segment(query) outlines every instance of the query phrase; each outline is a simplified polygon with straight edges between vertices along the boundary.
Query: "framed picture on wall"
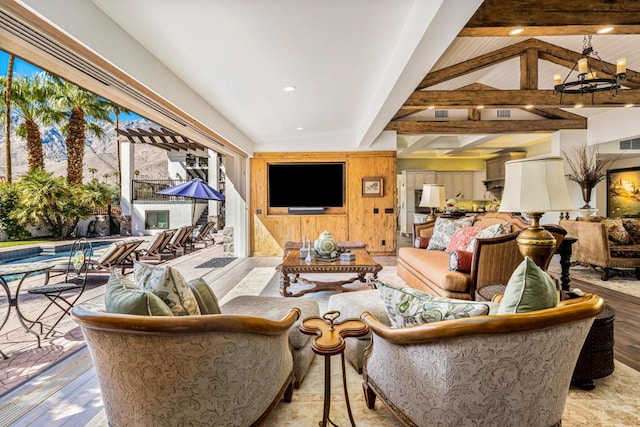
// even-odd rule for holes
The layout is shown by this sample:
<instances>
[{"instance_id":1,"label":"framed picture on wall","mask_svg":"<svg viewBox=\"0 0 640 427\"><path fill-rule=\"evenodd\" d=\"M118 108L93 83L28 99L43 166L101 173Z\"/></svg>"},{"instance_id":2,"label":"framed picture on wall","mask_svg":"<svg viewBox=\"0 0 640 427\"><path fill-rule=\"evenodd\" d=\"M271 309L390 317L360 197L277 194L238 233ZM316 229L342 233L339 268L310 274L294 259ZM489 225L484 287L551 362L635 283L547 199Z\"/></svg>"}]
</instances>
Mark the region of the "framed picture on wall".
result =
<instances>
[{"instance_id":1,"label":"framed picture on wall","mask_svg":"<svg viewBox=\"0 0 640 427\"><path fill-rule=\"evenodd\" d=\"M383 196L383 177L366 177L362 179L362 196L367 197L378 197Z\"/></svg>"},{"instance_id":2,"label":"framed picture on wall","mask_svg":"<svg viewBox=\"0 0 640 427\"><path fill-rule=\"evenodd\" d=\"M607 172L607 216L612 218L629 217L640 217L640 167L632 167L634 168L616 169Z\"/></svg>"}]
</instances>

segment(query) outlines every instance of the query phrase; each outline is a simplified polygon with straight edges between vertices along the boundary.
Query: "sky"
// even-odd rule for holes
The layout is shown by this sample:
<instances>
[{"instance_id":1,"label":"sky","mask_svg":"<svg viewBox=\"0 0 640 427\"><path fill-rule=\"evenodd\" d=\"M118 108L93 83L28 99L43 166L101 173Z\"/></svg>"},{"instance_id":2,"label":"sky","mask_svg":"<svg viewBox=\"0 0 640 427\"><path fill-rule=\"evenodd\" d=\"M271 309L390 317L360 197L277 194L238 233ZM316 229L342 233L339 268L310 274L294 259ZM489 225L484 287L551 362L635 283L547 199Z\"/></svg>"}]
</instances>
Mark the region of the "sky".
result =
<instances>
[{"instance_id":1,"label":"sky","mask_svg":"<svg viewBox=\"0 0 640 427\"><path fill-rule=\"evenodd\" d=\"M28 62L16 57L14 63L14 75L27 76L31 76L43 71L42 69ZM6 76L7 74L9 54L4 51L0 50L0 76ZM135 113L120 113L120 121L130 121L143 118ZM116 119L114 118L112 112L112 119Z\"/></svg>"}]
</instances>

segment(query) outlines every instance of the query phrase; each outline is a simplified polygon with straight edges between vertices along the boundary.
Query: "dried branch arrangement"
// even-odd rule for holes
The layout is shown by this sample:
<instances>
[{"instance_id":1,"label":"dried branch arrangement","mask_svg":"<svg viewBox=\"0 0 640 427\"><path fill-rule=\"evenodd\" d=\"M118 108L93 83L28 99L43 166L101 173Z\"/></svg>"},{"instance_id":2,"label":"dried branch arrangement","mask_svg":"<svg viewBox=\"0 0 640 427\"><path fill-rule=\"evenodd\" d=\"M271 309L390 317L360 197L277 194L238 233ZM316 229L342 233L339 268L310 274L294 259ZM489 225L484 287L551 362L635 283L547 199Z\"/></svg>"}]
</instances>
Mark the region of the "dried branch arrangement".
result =
<instances>
[{"instance_id":1,"label":"dried branch arrangement","mask_svg":"<svg viewBox=\"0 0 640 427\"><path fill-rule=\"evenodd\" d=\"M618 158L598 159L598 150L588 147L585 143L573 148L574 157L573 161L563 150L563 154L571 169L571 173L568 175L569 179L581 185L585 185L592 188L604 178L608 169Z\"/></svg>"}]
</instances>

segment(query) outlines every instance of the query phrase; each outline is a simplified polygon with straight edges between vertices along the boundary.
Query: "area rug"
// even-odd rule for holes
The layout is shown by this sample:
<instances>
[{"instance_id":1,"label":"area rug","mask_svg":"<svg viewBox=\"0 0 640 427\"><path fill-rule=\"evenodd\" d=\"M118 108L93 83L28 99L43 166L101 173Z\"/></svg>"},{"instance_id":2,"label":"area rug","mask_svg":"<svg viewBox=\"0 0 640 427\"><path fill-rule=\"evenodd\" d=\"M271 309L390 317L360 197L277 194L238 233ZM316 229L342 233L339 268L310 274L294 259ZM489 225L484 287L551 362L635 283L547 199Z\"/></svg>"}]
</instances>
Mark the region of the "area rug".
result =
<instances>
[{"instance_id":1,"label":"area rug","mask_svg":"<svg viewBox=\"0 0 640 427\"><path fill-rule=\"evenodd\" d=\"M238 258L232 257L216 257L218 258L213 258L195 267L196 268L220 268L224 267L230 263L237 259Z\"/></svg>"},{"instance_id":2,"label":"area rug","mask_svg":"<svg viewBox=\"0 0 640 427\"><path fill-rule=\"evenodd\" d=\"M615 360L615 372L608 377L596 380L597 387L591 391L585 391L575 388L570 389L562 422L564 427L583 426L631 426L640 425L640 397L636 385L640 380L640 373ZM317 426L322 417L323 406L324 362L322 357L316 357L299 389L294 391L292 403L281 402L266 421L265 426L310 426ZM402 425L381 402L377 402L373 410L367 409L362 390L362 377L347 363L347 379L349 396L354 418L357 425L393 427ZM259 268L254 269L224 297L241 295L245 292L250 295L279 296L279 277L273 267ZM337 425L349 425L341 381L340 358L333 357L331 366L332 388L331 418ZM386 266L378 275L378 280L403 286L404 281L398 277L396 267ZM321 312L325 311L329 298L334 292L305 293L301 298L315 299L319 304ZM357 282L344 287L360 289L369 289L368 285ZM313 275L316 279L335 280L335 275ZM296 291L309 285L292 284L291 289Z\"/></svg>"},{"instance_id":3,"label":"area rug","mask_svg":"<svg viewBox=\"0 0 640 427\"><path fill-rule=\"evenodd\" d=\"M598 286L640 298L640 280L636 279L635 276L631 277L626 276L615 276L606 281L600 280L600 276L587 267L575 266L570 268L569 272L571 278L584 281L596 286ZM560 276L561 267L552 265L547 269L551 272Z\"/></svg>"}]
</instances>

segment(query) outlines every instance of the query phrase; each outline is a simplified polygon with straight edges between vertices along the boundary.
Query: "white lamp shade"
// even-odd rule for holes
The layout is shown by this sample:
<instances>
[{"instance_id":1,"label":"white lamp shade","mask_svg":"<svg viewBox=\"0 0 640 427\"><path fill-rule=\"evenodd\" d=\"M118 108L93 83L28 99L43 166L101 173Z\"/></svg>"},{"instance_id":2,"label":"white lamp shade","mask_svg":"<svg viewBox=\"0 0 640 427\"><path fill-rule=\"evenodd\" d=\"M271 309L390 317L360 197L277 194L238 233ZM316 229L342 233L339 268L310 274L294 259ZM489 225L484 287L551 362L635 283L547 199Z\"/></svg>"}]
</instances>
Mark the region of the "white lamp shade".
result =
<instances>
[{"instance_id":1,"label":"white lamp shade","mask_svg":"<svg viewBox=\"0 0 640 427\"><path fill-rule=\"evenodd\" d=\"M419 205L421 207L425 207L434 208L444 206L446 202L445 197L445 189L444 185L438 184L424 184L423 187L422 196Z\"/></svg>"},{"instance_id":2,"label":"white lamp shade","mask_svg":"<svg viewBox=\"0 0 640 427\"><path fill-rule=\"evenodd\" d=\"M528 159L510 161L505 163L505 185L499 211L506 212L532 212L569 211L576 210L568 194L564 173L563 159L559 157L548 157L550 158Z\"/></svg>"}]
</instances>

